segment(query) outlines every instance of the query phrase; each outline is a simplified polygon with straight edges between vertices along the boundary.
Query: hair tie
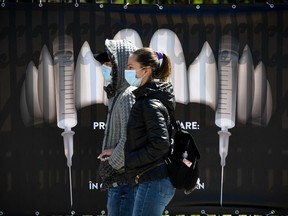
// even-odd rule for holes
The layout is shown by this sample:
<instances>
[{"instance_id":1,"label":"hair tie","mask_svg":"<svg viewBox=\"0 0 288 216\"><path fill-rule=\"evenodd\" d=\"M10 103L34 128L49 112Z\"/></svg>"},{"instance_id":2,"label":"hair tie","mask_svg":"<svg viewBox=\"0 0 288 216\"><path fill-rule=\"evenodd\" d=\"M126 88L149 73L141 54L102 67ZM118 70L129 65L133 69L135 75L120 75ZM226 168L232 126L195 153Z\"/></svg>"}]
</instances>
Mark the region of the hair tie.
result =
<instances>
[{"instance_id":1,"label":"hair tie","mask_svg":"<svg viewBox=\"0 0 288 216\"><path fill-rule=\"evenodd\" d=\"M156 54L158 58L158 60L163 59L163 52L161 52L155 51Z\"/></svg>"},{"instance_id":2,"label":"hair tie","mask_svg":"<svg viewBox=\"0 0 288 216\"><path fill-rule=\"evenodd\" d=\"M155 52L157 56L159 61L159 65L161 66L163 61L163 52L162 51L158 52L160 51L155 51Z\"/></svg>"}]
</instances>

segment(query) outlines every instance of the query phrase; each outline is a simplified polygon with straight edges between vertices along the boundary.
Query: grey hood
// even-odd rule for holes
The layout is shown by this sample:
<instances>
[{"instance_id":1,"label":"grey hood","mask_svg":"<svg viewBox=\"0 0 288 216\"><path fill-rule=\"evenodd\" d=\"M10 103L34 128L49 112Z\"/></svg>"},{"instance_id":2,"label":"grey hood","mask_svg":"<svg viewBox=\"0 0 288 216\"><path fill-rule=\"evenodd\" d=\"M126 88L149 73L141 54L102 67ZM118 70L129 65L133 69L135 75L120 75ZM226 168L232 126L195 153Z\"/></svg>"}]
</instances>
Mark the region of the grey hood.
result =
<instances>
[{"instance_id":1,"label":"grey hood","mask_svg":"<svg viewBox=\"0 0 288 216\"><path fill-rule=\"evenodd\" d=\"M109 58L112 63L112 83L105 88L105 90L107 93L108 98L115 96L116 93L122 91L122 90L127 88L129 85L125 79L125 75L124 72L127 67L129 55L136 50L137 50L137 47L131 42L125 39L121 40L112 40L106 39L105 42L105 48Z\"/></svg>"}]
</instances>

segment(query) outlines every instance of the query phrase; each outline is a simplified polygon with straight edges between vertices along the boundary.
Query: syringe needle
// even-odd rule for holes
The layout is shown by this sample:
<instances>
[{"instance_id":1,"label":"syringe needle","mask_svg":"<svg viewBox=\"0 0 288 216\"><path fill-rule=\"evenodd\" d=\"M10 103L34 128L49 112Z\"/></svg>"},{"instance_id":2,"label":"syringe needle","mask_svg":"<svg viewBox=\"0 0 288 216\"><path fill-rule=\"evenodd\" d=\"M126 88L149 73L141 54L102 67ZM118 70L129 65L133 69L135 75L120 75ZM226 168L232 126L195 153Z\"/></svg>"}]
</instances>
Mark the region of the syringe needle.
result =
<instances>
[{"instance_id":1,"label":"syringe needle","mask_svg":"<svg viewBox=\"0 0 288 216\"><path fill-rule=\"evenodd\" d=\"M70 198L71 208L73 205L73 201L72 186L72 179L71 170L71 166L69 166L69 176L70 190Z\"/></svg>"},{"instance_id":2,"label":"syringe needle","mask_svg":"<svg viewBox=\"0 0 288 216\"><path fill-rule=\"evenodd\" d=\"M223 187L224 179L223 180L224 172L224 166L222 166L221 173L221 185L220 200L220 206L222 206L223 191Z\"/></svg>"}]
</instances>

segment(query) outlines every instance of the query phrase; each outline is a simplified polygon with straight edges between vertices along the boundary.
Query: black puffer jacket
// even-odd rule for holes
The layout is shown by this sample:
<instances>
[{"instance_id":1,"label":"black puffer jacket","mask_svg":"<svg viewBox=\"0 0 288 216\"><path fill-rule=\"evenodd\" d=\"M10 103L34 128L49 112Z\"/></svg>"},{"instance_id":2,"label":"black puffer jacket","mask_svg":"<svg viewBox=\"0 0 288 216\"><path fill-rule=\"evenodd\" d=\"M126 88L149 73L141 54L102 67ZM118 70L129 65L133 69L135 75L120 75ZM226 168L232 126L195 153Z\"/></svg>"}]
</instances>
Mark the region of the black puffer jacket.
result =
<instances>
[{"instance_id":1,"label":"black puffer jacket","mask_svg":"<svg viewBox=\"0 0 288 216\"><path fill-rule=\"evenodd\" d=\"M135 177L141 173L145 173L140 177L139 182L147 181L151 181L167 177L167 171L164 160L170 148L170 139L172 128L170 121L168 109L173 112L175 107L175 100L171 83L157 82L152 81L140 87L133 92L136 98L136 101L131 110L127 128L127 140L125 146L125 171L130 183L135 183Z\"/></svg>"}]
</instances>

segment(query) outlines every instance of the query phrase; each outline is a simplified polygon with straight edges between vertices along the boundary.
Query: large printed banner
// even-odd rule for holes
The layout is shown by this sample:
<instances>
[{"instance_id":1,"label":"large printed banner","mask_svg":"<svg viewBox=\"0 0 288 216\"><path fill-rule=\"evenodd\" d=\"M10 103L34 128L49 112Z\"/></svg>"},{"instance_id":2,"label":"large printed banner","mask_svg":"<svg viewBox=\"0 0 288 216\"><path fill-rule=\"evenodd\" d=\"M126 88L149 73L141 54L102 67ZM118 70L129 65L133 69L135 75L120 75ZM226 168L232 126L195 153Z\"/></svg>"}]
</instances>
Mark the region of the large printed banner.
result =
<instances>
[{"instance_id":1,"label":"large printed banner","mask_svg":"<svg viewBox=\"0 0 288 216\"><path fill-rule=\"evenodd\" d=\"M200 182L196 190L187 196L179 190L164 213L168 215L249 214L288 215L288 22L288 7L284 5L271 7L267 5L239 6L233 9L229 6L202 6L198 9L191 5L151 6L81 4L77 7L72 4L17 4L1 4L0 13L0 202L0 215L107 215L106 205L107 191L101 190L101 183L97 172L99 164L97 157L101 150L107 111L107 98L103 88L105 84L101 72L101 64L94 59L95 54L104 50L104 39L127 39L135 43L137 47L150 47L157 51L164 51L172 59L172 78L176 100L176 115L183 127L193 135L201 153L200 167Z\"/></svg>"}]
</instances>

